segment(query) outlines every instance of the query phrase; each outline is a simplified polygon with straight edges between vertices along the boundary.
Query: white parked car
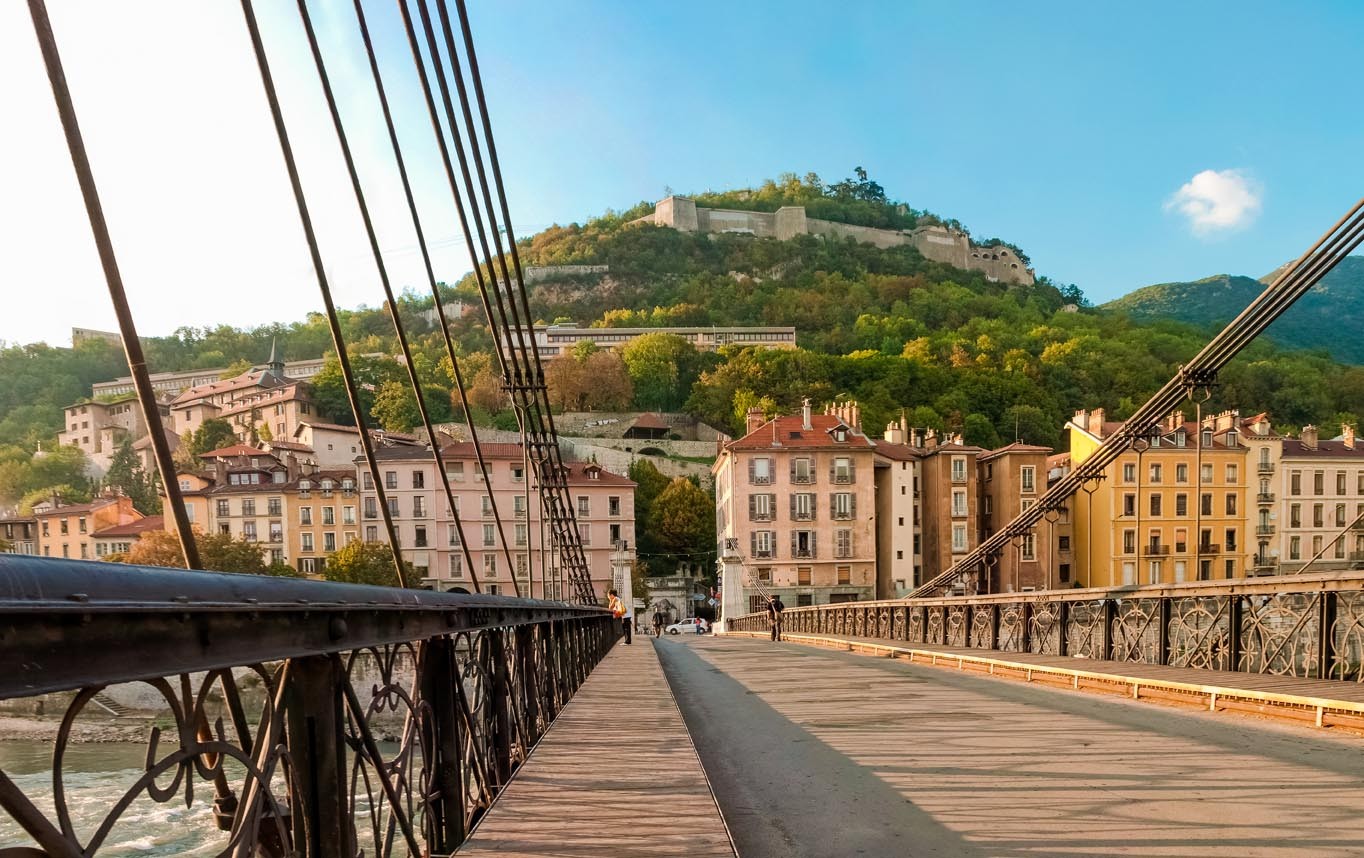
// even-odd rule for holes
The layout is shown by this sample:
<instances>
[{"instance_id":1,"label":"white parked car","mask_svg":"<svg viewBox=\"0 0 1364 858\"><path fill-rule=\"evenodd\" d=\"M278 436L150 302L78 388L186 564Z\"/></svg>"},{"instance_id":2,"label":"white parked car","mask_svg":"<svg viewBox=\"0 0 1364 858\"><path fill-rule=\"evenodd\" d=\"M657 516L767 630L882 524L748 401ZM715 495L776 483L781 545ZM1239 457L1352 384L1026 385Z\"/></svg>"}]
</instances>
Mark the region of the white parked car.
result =
<instances>
[{"instance_id":1,"label":"white parked car","mask_svg":"<svg viewBox=\"0 0 1364 858\"><path fill-rule=\"evenodd\" d=\"M677 623L667 626L665 630L667 634L697 634L699 625L700 628L699 633L706 633L710 631L710 625L708 621L703 618L694 617L685 619Z\"/></svg>"}]
</instances>

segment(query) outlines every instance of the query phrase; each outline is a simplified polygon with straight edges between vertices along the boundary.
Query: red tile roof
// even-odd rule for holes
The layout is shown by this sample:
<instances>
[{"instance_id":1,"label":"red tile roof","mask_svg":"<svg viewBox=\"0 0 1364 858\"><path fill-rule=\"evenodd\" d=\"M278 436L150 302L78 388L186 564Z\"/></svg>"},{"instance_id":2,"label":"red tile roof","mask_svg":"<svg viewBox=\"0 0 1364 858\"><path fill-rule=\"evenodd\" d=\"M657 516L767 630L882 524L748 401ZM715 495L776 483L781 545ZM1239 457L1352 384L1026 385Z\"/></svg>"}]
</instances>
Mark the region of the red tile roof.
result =
<instances>
[{"instance_id":1,"label":"red tile roof","mask_svg":"<svg viewBox=\"0 0 1364 858\"><path fill-rule=\"evenodd\" d=\"M91 535L96 538L106 538L130 536L139 536L145 532L164 529L164 517L159 515L145 517L136 521L126 524L113 526L96 531Z\"/></svg>"},{"instance_id":2,"label":"red tile roof","mask_svg":"<svg viewBox=\"0 0 1364 858\"><path fill-rule=\"evenodd\" d=\"M874 442L875 449L878 454L895 461L913 461L923 458L924 450L909 445L879 440Z\"/></svg>"},{"instance_id":3,"label":"red tile roof","mask_svg":"<svg viewBox=\"0 0 1364 858\"><path fill-rule=\"evenodd\" d=\"M1049 455L1053 452L1052 448L1035 445L1031 445L1020 442L1014 442L1005 446L990 451L979 457L982 462L1002 455L1014 453L1037 453Z\"/></svg>"},{"instance_id":4,"label":"red tile roof","mask_svg":"<svg viewBox=\"0 0 1364 858\"><path fill-rule=\"evenodd\" d=\"M116 497L98 498L90 503L70 505L63 505L47 511L35 511L33 515L37 517L52 516L64 516L101 509L118 501Z\"/></svg>"},{"instance_id":5,"label":"red tile roof","mask_svg":"<svg viewBox=\"0 0 1364 858\"><path fill-rule=\"evenodd\" d=\"M251 447L244 444L238 444L206 452L200 455L200 458L223 458L239 456L265 456L267 457L271 455L266 451Z\"/></svg>"},{"instance_id":6,"label":"red tile roof","mask_svg":"<svg viewBox=\"0 0 1364 858\"><path fill-rule=\"evenodd\" d=\"M569 472L567 478L568 484L576 486L587 485L610 485L633 488L637 484L628 478L608 471L593 463L570 462L566 463ZM589 470L595 470L597 474L596 478L589 476Z\"/></svg>"},{"instance_id":7,"label":"red tile roof","mask_svg":"<svg viewBox=\"0 0 1364 858\"><path fill-rule=\"evenodd\" d=\"M1317 442L1316 449L1310 449L1299 439L1284 438L1282 442L1282 458L1364 458L1364 440L1357 441L1353 448L1346 447L1343 441L1337 440L1322 440Z\"/></svg>"},{"instance_id":8,"label":"red tile roof","mask_svg":"<svg viewBox=\"0 0 1364 858\"><path fill-rule=\"evenodd\" d=\"M645 413L635 420L632 424L633 428L651 429L661 429L666 430L671 427L661 419L658 415L651 413Z\"/></svg>"},{"instance_id":9,"label":"red tile roof","mask_svg":"<svg viewBox=\"0 0 1364 858\"><path fill-rule=\"evenodd\" d=\"M852 429L848 429L847 440L843 442L836 442L830 433L837 427L849 428L839 417L831 415L811 414L811 429L804 429L801 414L780 416L767 422L757 429L740 438L725 445L726 450L749 451L780 449L870 449L873 445L870 439Z\"/></svg>"}]
</instances>

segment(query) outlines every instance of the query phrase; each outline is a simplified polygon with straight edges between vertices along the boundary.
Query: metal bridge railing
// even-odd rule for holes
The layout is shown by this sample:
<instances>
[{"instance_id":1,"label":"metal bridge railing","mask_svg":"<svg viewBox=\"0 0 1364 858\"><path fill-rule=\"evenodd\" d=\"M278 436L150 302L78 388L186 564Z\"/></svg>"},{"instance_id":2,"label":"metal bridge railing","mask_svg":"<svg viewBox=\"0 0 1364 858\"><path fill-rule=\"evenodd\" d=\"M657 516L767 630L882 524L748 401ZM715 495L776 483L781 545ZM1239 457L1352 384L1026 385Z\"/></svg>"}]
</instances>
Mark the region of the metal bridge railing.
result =
<instances>
[{"instance_id":1,"label":"metal bridge railing","mask_svg":"<svg viewBox=\"0 0 1364 858\"><path fill-rule=\"evenodd\" d=\"M49 855L95 855L134 800L191 800L198 788L212 795L212 812L223 837L220 854L326 856L447 854L455 850L578 687L616 640L620 624L601 608L563 603L0 555L0 700L54 693L66 708L53 755L53 810L45 811L0 770L0 807ZM144 774L115 802L95 831L76 831L65 799L63 761L76 723L98 693L117 683L141 683L173 723L150 731Z\"/></svg>"},{"instance_id":2,"label":"metal bridge railing","mask_svg":"<svg viewBox=\"0 0 1364 858\"><path fill-rule=\"evenodd\" d=\"M1073 656L1114 661L1364 682L1364 569L1274 578L1005 594L846 603L786 609L784 632L868 638L998 651ZM769 627L766 612L739 617L730 627L737 631L766 632Z\"/></svg>"}]
</instances>

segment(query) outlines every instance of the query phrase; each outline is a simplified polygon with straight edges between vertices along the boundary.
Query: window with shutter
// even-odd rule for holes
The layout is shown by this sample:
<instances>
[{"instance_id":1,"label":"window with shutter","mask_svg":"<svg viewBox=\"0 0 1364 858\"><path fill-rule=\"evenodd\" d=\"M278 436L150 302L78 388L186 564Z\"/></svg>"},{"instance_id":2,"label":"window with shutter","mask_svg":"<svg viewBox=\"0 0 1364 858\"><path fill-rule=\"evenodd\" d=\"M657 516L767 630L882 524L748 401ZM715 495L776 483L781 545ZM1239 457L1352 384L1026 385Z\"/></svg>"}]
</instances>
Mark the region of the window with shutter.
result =
<instances>
[{"instance_id":1,"label":"window with shutter","mask_svg":"<svg viewBox=\"0 0 1364 858\"><path fill-rule=\"evenodd\" d=\"M753 521L757 519L757 495L750 495L748 499L749 516L749 520Z\"/></svg>"}]
</instances>

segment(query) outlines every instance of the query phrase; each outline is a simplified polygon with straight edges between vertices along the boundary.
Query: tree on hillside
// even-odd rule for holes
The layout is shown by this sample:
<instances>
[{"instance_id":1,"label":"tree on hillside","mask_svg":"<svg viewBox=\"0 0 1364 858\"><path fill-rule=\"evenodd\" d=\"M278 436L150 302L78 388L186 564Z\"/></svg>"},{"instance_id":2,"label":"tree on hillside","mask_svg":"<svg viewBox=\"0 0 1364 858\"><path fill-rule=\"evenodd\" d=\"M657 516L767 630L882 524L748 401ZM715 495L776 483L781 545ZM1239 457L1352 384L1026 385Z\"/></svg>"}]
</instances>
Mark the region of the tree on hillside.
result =
<instances>
[{"instance_id":1,"label":"tree on hillside","mask_svg":"<svg viewBox=\"0 0 1364 858\"><path fill-rule=\"evenodd\" d=\"M237 439L232 424L227 420L220 418L209 418L190 434L186 449L186 456L197 466L199 456L210 451L236 445Z\"/></svg>"},{"instance_id":2,"label":"tree on hillside","mask_svg":"<svg viewBox=\"0 0 1364 858\"><path fill-rule=\"evenodd\" d=\"M118 491L129 497L133 504L134 508L145 515L155 515L161 512L161 501L154 478L143 470L140 462L133 450L131 439L125 436L111 460L103 481L105 487Z\"/></svg>"},{"instance_id":3,"label":"tree on hillside","mask_svg":"<svg viewBox=\"0 0 1364 858\"><path fill-rule=\"evenodd\" d=\"M696 349L690 342L676 335L663 333L649 333L636 338L625 346L621 355L635 391L635 400L641 407L653 410L671 410L682 405L694 379L699 364Z\"/></svg>"},{"instance_id":4,"label":"tree on hillside","mask_svg":"<svg viewBox=\"0 0 1364 858\"><path fill-rule=\"evenodd\" d=\"M323 574L328 581L396 587L400 585L395 568L392 550L387 543L354 541L327 556ZM412 573L410 565L405 564L410 582Z\"/></svg>"},{"instance_id":5,"label":"tree on hillside","mask_svg":"<svg viewBox=\"0 0 1364 858\"><path fill-rule=\"evenodd\" d=\"M693 556L713 550L715 538L715 507L713 499L690 480L680 477L674 479L654 500L650 507L648 520L649 528L663 552L671 554Z\"/></svg>"},{"instance_id":6,"label":"tree on hillside","mask_svg":"<svg viewBox=\"0 0 1364 858\"><path fill-rule=\"evenodd\" d=\"M356 387L357 400L367 420L373 419L373 410L377 394L385 382L392 381L406 382L407 372L396 360L386 357L371 357L365 354L353 353L348 349L350 364ZM355 422L339 361L334 354L329 354L322 367L312 380L318 412L341 425L354 426Z\"/></svg>"},{"instance_id":7,"label":"tree on hillside","mask_svg":"<svg viewBox=\"0 0 1364 858\"><path fill-rule=\"evenodd\" d=\"M567 411L586 411L591 410L616 411L628 408L633 397L633 386L623 361L617 352L599 350L594 347L562 354L550 361L544 368L551 406ZM592 345L588 340L578 345Z\"/></svg>"}]
</instances>

